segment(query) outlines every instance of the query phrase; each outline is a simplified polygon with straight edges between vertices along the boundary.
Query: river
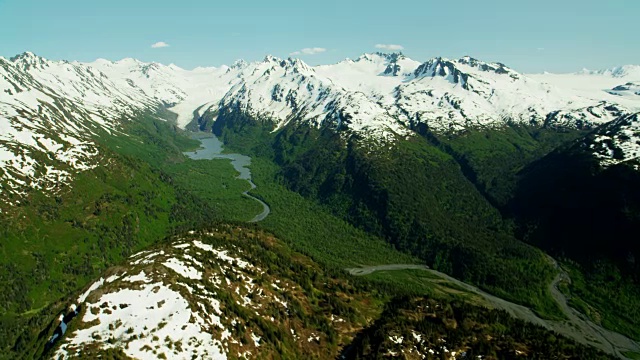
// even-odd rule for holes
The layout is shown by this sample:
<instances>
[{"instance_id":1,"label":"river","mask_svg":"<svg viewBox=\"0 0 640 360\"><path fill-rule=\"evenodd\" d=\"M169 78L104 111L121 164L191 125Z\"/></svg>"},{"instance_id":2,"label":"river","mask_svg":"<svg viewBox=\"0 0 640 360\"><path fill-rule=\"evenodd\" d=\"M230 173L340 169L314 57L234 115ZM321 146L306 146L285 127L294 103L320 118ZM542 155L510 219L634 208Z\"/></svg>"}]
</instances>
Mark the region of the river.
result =
<instances>
[{"instance_id":1,"label":"river","mask_svg":"<svg viewBox=\"0 0 640 360\"><path fill-rule=\"evenodd\" d=\"M193 132L191 138L201 141L201 148L191 152L184 152L185 155L194 160L202 160L225 159L231 160L231 163L235 170L239 172L238 178L247 181L250 185L250 189L241 194L260 203L263 208L262 212L258 214L248 222L258 222L263 220L270 214L270 208L265 202L249 194L250 191L256 188L256 185L253 183L249 166L252 159L248 156L240 154L231 154L223 153L224 148L222 142L211 133L201 133Z\"/></svg>"},{"instance_id":2,"label":"river","mask_svg":"<svg viewBox=\"0 0 640 360\"><path fill-rule=\"evenodd\" d=\"M529 308L503 299L485 292L476 287L463 282L452 277L423 265L405 264L391 264L344 269L352 275L359 276L367 275L377 271L389 271L409 269L417 269L429 272L482 297L493 307L504 310L516 318L538 325L557 332L578 342L595 347L624 359L628 359L623 353L628 352L640 353L640 344L633 340L617 332L606 329L590 320L583 314L569 306L567 297L557 288L561 281L570 281L569 275L562 269L554 259L548 256L549 260L559 272L555 279L549 285L549 290L554 299L559 305L568 320L560 321L548 320L540 317Z\"/></svg>"}]
</instances>

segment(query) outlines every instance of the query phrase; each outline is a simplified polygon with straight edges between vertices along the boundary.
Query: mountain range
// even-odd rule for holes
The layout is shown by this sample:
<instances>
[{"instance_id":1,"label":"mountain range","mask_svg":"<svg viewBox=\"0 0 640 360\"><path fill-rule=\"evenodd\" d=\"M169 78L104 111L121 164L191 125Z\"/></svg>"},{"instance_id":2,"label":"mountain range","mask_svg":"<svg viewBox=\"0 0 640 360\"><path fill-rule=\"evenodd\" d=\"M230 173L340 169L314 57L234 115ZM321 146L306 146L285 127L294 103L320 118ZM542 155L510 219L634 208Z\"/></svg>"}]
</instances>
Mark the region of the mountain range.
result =
<instances>
[{"instance_id":1,"label":"mountain range","mask_svg":"<svg viewBox=\"0 0 640 360\"><path fill-rule=\"evenodd\" d=\"M0 328L0 346L24 354L54 330L54 313L71 301L75 306L66 316L82 315L55 353L62 356L155 356L171 354L218 358L227 353L246 357L258 351L289 356L335 357L341 350L369 357L381 348L391 356L399 350L455 358L468 354L489 354L491 346L476 339L504 334L496 327L452 326L480 310L452 305L416 322L410 308L416 304L436 306L411 289L402 300L391 296L409 275L424 281L424 276L400 272L401 280L354 283L335 268L385 262L416 261L535 311L543 317L560 321L564 316L548 287L557 285L557 257L564 273L574 281L562 281L563 291L588 320L636 340L640 339L637 283L640 279L640 247L630 235L640 229L640 194L635 186L640 178L640 66L628 65L600 71L583 70L572 74L523 74L501 63L486 62L470 57L416 61L400 53L374 53L328 65L311 66L298 59L267 56L261 61L186 70L176 66L135 60L51 61L28 52L0 62L0 236L8 240L0 244L0 312L22 330L10 333L11 322ZM228 149L251 156L254 181L250 190L223 165L185 159L182 151L197 149L197 141L188 139L189 130L214 133ZM495 346L504 357L541 352L551 356L585 349L536 343L520 334ZM241 191L269 204L273 211L259 227L276 235L234 225L253 204ZM379 337L381 329L410 326L403 338L415 340L415 349L401 346L402 337ZM451 344L415 331L438 319L437 334L448 333ZM144 327L122 327L123 319L133 319L148 310ZM251 247L221 243L232 232L230 240L259 241ZM144 307L129 296L152 297L158 306ZM287 280L291 289L262 285ZM600 349L626 357L611 344ZM286 305L295 302L300 312L292 315ZM320 274L309 278L300 263ZM485 323L504 315L481 315ZM337 286L343 291L336 298L328 295ZM187 332L179 339L170 335L180 329ZM202 233L215 225L226 230ZM280 305L260 302L270 296ZM399 305L380 305L393 298ZM287 246L308 256L290 253ZM154 256L163 264L145 261Z\"/></svg>"},{"instance_id":2,"label":"mountain range","mask_svg":"<svg viewBox=\"0 0 640 360\"><path fill-rule=\"evenodd\" d=\"M183 128L192 121L196 111L201 114L210 109L235 109L269 120L276 130L293 121L344 130L378 141L391 142L397 137L413 136L413 129L423 125L436 132L460 132L470 128L500 127L509 122L544 127L592 128L640 109L640 103L634 83L640 71L638 66L628 66L601 71L561 75L549 74L524 75L499 63L487 63L468 57L455 60L435 58L422 63L399 54L365 54L354 60L349 59L332 65L310 66L297 59L279 59L268 55L263 61L251 63L240 61L230 66L184 70L176 66L125 59L114 62L101 59L91 63L46 60L31 53L24 53L10 59L0 58L0 110L4 119L0 143L2 176L6 192L19 192L19 186L50 187L53 181L63 180L75 171L90 167L95 158L89 135L99 131L118 131L113 119L132 118L136 112L165 107L178 114L177 125ZM49 154L52 164L44 167L33 159L39 155Z\"/></svg>"}]
</instances>

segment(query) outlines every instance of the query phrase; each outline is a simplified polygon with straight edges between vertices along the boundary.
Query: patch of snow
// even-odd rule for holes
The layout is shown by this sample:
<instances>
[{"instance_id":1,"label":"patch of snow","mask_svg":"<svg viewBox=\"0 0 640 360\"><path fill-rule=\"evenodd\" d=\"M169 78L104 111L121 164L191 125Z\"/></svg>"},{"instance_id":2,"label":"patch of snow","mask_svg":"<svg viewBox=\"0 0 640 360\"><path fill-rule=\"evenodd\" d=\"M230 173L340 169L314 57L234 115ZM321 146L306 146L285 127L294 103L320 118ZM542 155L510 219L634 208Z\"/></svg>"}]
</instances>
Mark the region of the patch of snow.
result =
<instances>
[{"instance_id":1,"label":"patch of snow","mask_svg":"<svg viewBox=\"0 0 640 360\"><path fill-rule=\"evenodd\" d=\"M144 282L146 283L152 281L147 276L143 270L141 272L136 275L126 277L122 278L122 281L132 282Z\"/></svg>"},{"instance_id":2,"label":"patch of snow","mask_svg":"<svg viewBox=\"0 0 640 360\"><path fill-rule=\"evenodd\" d=\"M256 335L252 332L251 333L251 337L256 347L260 347L260 343L261 337L260 337Z\"/></svg>"},{"instance_id":3,"label":"patch of snow","mask_svg":"<svg viewBox=\"0 0 640 360\"><path fill-rule=\"evenodd\" d=\"M175 258L171 258L166 261L162 263L166 267L171 269L177 273L187 278L197 280L202 278L202 273L198 270L192 267L187 266L181 261Z\"/></svg>"}]
</instances>

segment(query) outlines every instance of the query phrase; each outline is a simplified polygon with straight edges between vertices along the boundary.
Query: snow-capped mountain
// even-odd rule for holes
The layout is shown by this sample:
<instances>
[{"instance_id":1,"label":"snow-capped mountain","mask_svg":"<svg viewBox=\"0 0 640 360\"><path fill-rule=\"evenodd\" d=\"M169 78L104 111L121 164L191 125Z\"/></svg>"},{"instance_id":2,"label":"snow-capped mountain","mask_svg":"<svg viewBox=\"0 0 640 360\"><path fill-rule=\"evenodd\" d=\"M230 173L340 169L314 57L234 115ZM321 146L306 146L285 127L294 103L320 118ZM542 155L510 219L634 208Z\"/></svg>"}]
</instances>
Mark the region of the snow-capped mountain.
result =
<instances>
[{"instance_id":1,"label":"snow-capped mountain","mask_svg":"<svg viewBox=\"0 0 640 360\"><path fill-rule=\"evenodd\" d=\"M507 121L538 125L549 125L549 116L561 111L574 114L583 123L594 125L613 120L620 112L626 112L625 107L614 102L608 103L596 98L580 96L519 73L500 63L487 63L467 56L457 60L435 58L423 63L413 61L400 54L389 55L379 54L364 54L355 61L347 60L337 64L316 67L316 72L330 78L337 84L351 91L361 92L383 109L392 118L406 124L425 123L434 131L462 130L470 126L502 126ZM585 109L600 105L601 109L611 109L592 114ZM394 68L399 64L396 76L388 76L387 68ZM565 119L557 119L564 126L576 126Z\"/></svg>"},{"instance_id":2,"label":"snow-capped mountain","mask_svg":"<svg viewBox=\"0 0 640 360\"><path fill-rule=\"evenodd\" d=\"M293 121L338 129L345 134L356 133L370 139L387 142L412 134L411 127L419 123L425 124L433 131L458 131L471 127L501 127L508 121L538 126L591 127L608 122L621 115L640 110L640 99L634 77L639 67L627 66L604 72L588 72L566 75L524 75L500 63L488 63L469 57L454 60L435 58L422 63L408 58L402 54L365 54L354 60L346 60L332 65L310 66L298 59L280 59L268 55L263 61L248 63L240 60L231 66L185 70L176 66L125 59L114 62L101 59L91 63L46 60L31 53L25 53L8 60L0 57L0 181L4 191L19 193L28 188L45 188L54 190L75 172L93 167L99 162L92 137L101 132L118 132L120 121L134 118L140 112L152 112L161 107L168 107L177 114L178 125L184 127L192 121L196 110L201 114L208 110L240 111L251 117L271 121L275 130Z\"/></svg>"},{"instance_id":3,"label":"snow-capped mountain","mask_svg":"<svg viewBox=\"0 0 640 360\"><path fill-rule=\"evenodd\" d=\"M314 126L326 125L331 127L347 129L374 137L390 137L394 134L407 133L398 121L390 116L370 98L360 92L352 91L334 83L332 79L317 73L315 69L297 59L279 59L268 55L263 61L251 64L239 70L238 80L225 95L218 106L222 108L238 109L251 116L271 119L277 129L294 120L306 122Z\"/></svg>"}]
</instances>

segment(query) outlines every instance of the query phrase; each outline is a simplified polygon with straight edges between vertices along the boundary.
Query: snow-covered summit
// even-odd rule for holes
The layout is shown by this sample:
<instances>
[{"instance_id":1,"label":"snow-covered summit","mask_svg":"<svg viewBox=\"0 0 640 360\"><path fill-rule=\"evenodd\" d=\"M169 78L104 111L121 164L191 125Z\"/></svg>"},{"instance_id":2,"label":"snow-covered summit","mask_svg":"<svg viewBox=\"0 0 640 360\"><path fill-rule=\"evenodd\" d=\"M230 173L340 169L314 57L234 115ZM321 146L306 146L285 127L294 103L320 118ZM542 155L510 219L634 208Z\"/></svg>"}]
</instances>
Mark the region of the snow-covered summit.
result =
<instances>
[{"instance_id":1,"label":"snow-covered summit","mask_svg":"<svg viewBox=\"0 0 640 360\"><path fill-rule=\"evenodd\" d=\"M48 61L45 59L31 52L25 52L10 58L10 60L15 66L24 70L27 70L33 67L37 67L41 68L46 67Z\"/></svg>"},{"instance_id":2,"label":"snow-covered summit","mask_svg":"<svg viewBox=\"0 0 640 360\"><path fill-rule=\"evenodd\" d=\"M48 187L77 171L91 167L93 153L91 135L99 130L116 131L120 120L132 118L142 111L155 111L160 107L167 107L178 115L177 124L183 128L193 120L194 112L238 110L249 116L272 121L275 130L291 122L300 122L310 126L335 128L346 135L355 133L362 137L387 142L412 134L411 127L421 122L433 131L459 131L472 127L499 127L510 121L540 126L592 127L608 122L623 114L640 111L637 80L638 66L626 66L600 72L561 75L553 74L527 75L521 74L501 63L484 62L468 56L455 60L438 57L422 62L411 59L401 53L370 53L329 65L311 66L299 59L267 56L261 61L247 62L240 60L229 66L198 68L188 71L177 66L143 62L130 58L114 61L99 59L90 63L47 60L27 51L10 59L0 59L0 179L7 180L12 192L21 187ZM55 163L46 170L33 160L38 152L54 154ZM38 183L48 176L35 177L35 173L51 173L49 185Z\"/></svg>"}]
</instances>

